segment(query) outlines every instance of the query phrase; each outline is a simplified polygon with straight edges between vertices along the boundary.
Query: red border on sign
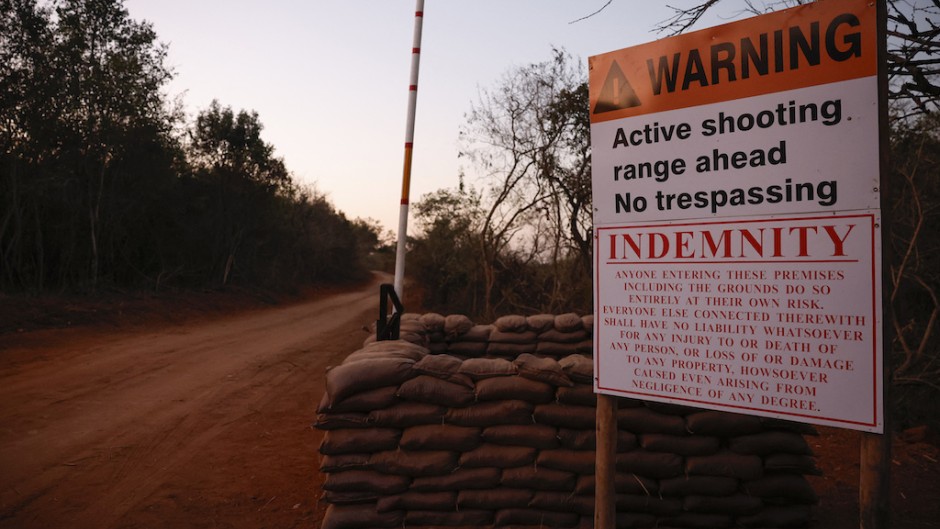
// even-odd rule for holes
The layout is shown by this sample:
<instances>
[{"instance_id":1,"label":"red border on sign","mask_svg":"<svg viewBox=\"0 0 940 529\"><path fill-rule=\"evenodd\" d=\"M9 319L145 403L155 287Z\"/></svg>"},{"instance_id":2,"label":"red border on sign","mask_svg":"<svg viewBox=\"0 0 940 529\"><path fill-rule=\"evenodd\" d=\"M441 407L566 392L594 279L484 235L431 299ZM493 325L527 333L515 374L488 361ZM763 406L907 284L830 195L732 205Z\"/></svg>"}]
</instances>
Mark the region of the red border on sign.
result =
<instances>
[{"instance_id":1,"label":"red border on sign","mask_svg":"<svg viewBox=\"0 0 940 529\"><path fill-rule=\"evenodd\" d=\"M684 222L609 226L599 226L595 228L595 237L599 237L602 231L642 228L672 227L776 222L789 220L798 221L836 219L868 219L871 227L870 254L871 258L872 338L872 422L856 421L755 407L734 405L659 394L639 392L604 386L600 382L600 342L595 331L594 350L594 366L597 389L609 393L615 393L642 399L646 397L704 405L711 409L717 408L759 412L766 414L780 415L876 428L878 423L878 383L880 372L878 363L879 327L876 281L878 269L876 261L876 215L872 213L858 214L785 217L726 221ZM599 312L600 294L599 281L595 280L594 309L595 314ZM746 262L729 260L710 262L704 264L723 264L734 265ZM600 270L601 262L599 255L595 248L595 270ZM848 262L846 261L830 261L809 260L797 262ZM676 261L667 264L694 264L686 261ZM769 261L773 263L785 263L794 261ZM661 260L655 264L665 264ZM629 264L642 264L635 261Z\"/></svg>"}]
</instances>

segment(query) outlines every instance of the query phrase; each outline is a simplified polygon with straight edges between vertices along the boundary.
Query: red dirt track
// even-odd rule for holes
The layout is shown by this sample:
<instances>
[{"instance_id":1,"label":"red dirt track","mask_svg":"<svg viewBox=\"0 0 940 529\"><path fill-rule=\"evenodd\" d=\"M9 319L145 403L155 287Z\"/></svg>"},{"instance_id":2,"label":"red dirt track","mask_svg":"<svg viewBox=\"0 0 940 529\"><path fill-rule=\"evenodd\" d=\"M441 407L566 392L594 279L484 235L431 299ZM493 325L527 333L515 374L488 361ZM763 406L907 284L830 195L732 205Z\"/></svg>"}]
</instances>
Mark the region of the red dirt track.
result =
<instances>
[{"instance_id":1,"label":"red dirt track","mask_svg":"<svg viewBox=\"0 0 940 529\"><path fill-rule=\"evenodd\" d=\"M321 482L316 451L322 434L310 427L323 390L325 369L358 348L367 335L363 330L377 315L378 283L389 278L379 275L370 285L294 304L178 323L152 318L156 323L0 334L0 528L252 528L319 528L326 505L318 503ZM892 459L892 528L940 528L940 449L920 438L910 442L896 439ZM808 439L826 476L810 478L821 499L813 527L824 529L858 528L858 432L821 428L821 436Z\"/></svg>"}]
</instances>

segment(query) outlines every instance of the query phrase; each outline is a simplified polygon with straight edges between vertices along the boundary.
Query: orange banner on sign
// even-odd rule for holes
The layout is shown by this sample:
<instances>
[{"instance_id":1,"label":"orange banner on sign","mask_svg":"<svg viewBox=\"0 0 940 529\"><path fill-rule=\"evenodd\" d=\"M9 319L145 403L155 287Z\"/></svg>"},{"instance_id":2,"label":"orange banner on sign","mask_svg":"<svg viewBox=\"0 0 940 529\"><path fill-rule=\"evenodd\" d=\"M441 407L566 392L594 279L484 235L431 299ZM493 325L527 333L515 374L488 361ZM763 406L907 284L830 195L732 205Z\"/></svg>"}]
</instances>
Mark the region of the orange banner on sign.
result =
<instances>
[{"instance_id":1,"label":"orange banner on sign","mask_svg":"<svg viewBox=\"0 0 940 529\"><path fill-rule=\"evenodd\" d=\"M822 0L814 3L596 56L589 58L589 80L592 123L725 101L877 75L876 7L874 2L858 0L844 1Z\"/></svg>"}]
</instances>

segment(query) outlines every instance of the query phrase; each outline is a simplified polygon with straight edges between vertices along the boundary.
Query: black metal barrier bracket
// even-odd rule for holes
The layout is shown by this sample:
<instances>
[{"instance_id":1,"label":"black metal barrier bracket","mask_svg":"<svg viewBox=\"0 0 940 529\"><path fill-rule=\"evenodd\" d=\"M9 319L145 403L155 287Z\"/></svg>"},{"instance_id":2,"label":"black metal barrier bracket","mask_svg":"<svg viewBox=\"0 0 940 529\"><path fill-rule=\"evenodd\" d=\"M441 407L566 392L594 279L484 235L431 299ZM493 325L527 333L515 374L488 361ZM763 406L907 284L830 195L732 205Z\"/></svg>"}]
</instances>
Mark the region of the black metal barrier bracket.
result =
<instances>
[{"instance_id":1,"label":"black metal barrier bracket","mask_svg":"<svg viewBox=\"0 0 940 529\"><path fill-rule=\"evenodd\" d=\"M376 323L376 340L378 341L399 339L400 331L400 321L401 315L404 311L404 308L396 293L393 285L389 284L381 284L380 291L379 318ZM390 316L388 312L388 303L390 300L394 308L394 311Z\"/></svg>"}]
</instances>

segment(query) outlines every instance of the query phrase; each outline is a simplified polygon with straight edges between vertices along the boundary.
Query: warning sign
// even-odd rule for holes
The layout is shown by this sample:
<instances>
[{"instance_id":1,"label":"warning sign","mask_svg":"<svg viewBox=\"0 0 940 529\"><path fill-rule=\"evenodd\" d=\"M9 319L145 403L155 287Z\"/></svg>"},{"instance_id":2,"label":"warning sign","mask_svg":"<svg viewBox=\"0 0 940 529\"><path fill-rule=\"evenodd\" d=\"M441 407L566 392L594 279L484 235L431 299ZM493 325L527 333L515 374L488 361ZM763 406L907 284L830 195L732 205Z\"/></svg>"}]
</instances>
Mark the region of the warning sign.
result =
<instances>
[{"instance_id":1,"label":"warning sign","mask_svg":"<svg viewBox=\"0 0 940 529\"><path fill-rule=\"evenodd\" d=\"M589 58L595 248L595 388L597 392L882 432L881 241L877 8L864 0L816 3Z\"/></svg>"},{"instance_id":2,"label":"warning sign","mask_svg":"<svg viewBox=\"0 0 940 529\"><path fill-rule=\"evenodd\" d=\"M819 2L750 19L740 23L733 23L592 57L589 61L590 87L604 87L591 93L592 123L725 101L876 75L876 11L873 5L861 10L862 2L829 2ZM627 97L620 91L606 88L618 84L629 89L632 105L622 105Z\"/></svg>"}]
</instances>

